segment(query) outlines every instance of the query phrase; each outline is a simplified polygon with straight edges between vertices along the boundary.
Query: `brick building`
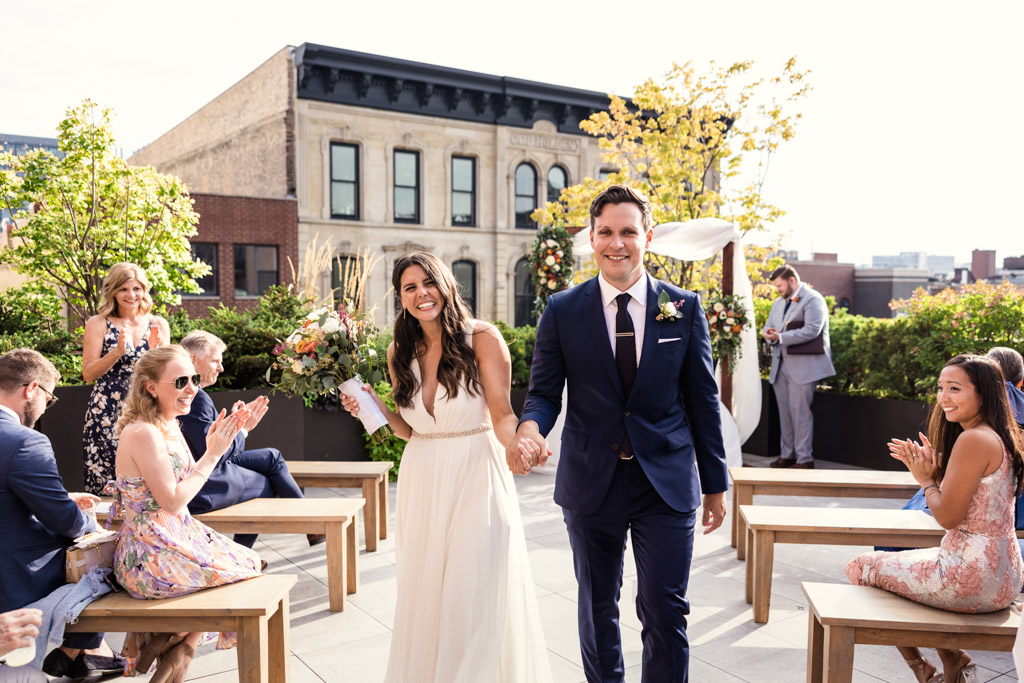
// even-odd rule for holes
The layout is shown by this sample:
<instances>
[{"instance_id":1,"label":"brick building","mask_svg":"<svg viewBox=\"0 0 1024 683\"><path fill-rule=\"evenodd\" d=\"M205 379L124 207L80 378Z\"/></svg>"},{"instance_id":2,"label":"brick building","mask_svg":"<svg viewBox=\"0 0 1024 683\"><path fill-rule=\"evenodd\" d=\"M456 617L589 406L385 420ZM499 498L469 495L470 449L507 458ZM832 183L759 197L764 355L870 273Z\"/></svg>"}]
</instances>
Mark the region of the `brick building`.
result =
<instances>
[{"instance_id":1,"label":"brick building","mask_svg":"<svg viewBox=\"0 0 1024 683\"><path fill-rule=\"evenodd\" d=\"M315 236L330 245L337 259L351 258L369 248L384 259L371 274L367 286L367 303L376 308L377 323L385 323L396 311L389 275L396 258L415 250L429 250L451 266L463 292L479 317L523 324L530 322L534 297L525 256L536 230L529 213L567 186L606 173L597 140L582 133L577 123L609 105L606 94L425 64L306 43L283 49L204 107L133 156L130 163L151 165L182 178L195 193L296 200L299 259ZM225 258L225 245L239 238L254 243L244 230L238 238L218 240L217 258ZM336 285L337 266L321 275L324 290ZM227 287L224 272L218 274L218 286ZM200 220L200 230L214 229Z\"/></svg>"},{"instance_id":2,"label":"brick building","mask_svg":"<svg viewBox=\"0 0 1024 683\"><path fill-rule=\"evenodd\" d=\"M197 235L191 239L194 255L212 266L213 272L198 282L204 290L203 294L182 296L182 307L193 317L205 315L207 307L221 304L246 308L254 306L260 293L271 285L289 282L292 278L289 263L298 269L298 217L296 200L229 196L193 193L194 207L200 217Z\"/></svg>"},{"instance_id":3,"label":"brick building","mask_svg":"<svg viewBox=\"0 0 1024 683\"><path fill-rule=\"evenodd\" d=\"M800 275L802 281L809 283L816 290L824 296L832 295L835 299L837 306L852 310L855 303L855 289L854 280L855 266L851 263L839 263L837 254L831 253L814 253L810 261L787 260L788 264L793 266Z\"/></svg>"}]
</instances>

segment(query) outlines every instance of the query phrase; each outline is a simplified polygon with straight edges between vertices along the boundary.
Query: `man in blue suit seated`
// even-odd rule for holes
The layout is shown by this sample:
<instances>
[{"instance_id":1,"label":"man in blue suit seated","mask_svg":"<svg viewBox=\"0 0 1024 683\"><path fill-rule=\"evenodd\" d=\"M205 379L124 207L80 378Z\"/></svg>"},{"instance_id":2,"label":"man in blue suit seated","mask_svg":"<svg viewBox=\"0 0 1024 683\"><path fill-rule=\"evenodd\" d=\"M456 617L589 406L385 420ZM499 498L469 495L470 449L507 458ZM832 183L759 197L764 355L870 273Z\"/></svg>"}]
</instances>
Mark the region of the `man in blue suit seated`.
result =
<instances>
[{"instance_id":1,"label":"man in blue suit seated","mask_svg":"<svg viewBox=\"0 0 1024 683\"><path fill-rule=\"evenodd\" d=\"M524 473L547 458L546 436L561 410L563 387L568 383L568 401L553 499L563 508L578 584L578 621L584 671L589 682L620 683L624 680L618 606L627 533L631 537L637 569L637 613L643 626L643 683L684 683L688 677L689 647L686 630L689 607L687 592L697 508L703 492L703 523L705 535L723 524L727 471L707 321L697 295L647 275L642 262L653 235L651 207L647 198L631 187L615 184L598 195L590 206L590 238L600 275L550 298L538 326L529 390L516 435L505 451L511 471Z\"/></svg>"},{"instance_id":2,"label":"man in blue suit seated","mask_svg":"<svg viewBox=\"0 0 1024 683\"><path fill-rule=\"evenodd\" d=\"M91 508L100 499L88 493L69 493L64 488L49 439L31 428L56 398L53 393L60 375L53 365L38 352L28 349L15 349L0 356L0 537L4 543L4 552L0 554L0 614L17 610L48 595L65 584L65 551L75 538L96 529L95 519L82 510ZM103 640L103 634L72 633L66 635L63 645L49 653L43 663L43 671L53 676L68 676L78 679L123 672L124 660L113 653Z\"/></svg>"},{"instance_id":3,"label":"man in blue suit seated","mask_svg":"<svg viewBox=\"0 0 1024 683\"><path fill-rule=\"evenodd\" d=\"M221 509L255 498L303 498L302 492L291 475L279 450L272 448L245 450L245 438L257 426L267 411L269 400L264 396L260 396L248 404L251 416L236 437L231 447L220 460L204 486L187 506L193 515ZM206 433L218 415L213 402L203 388L213 385L223 370L223 352L226 347L223 341L211 333L196 329L181 340L180 345L189 353L200 378L200 388L192 401L190 414L178 418L182 432L194 458L199 459L206 450ZM258 537L254 534L238 534L233 538L236 542L251 548ZM325 535L307 534L310 546L325 542ZM240 401L232 410L241 407Z\"/></svg>"}]
</instances>

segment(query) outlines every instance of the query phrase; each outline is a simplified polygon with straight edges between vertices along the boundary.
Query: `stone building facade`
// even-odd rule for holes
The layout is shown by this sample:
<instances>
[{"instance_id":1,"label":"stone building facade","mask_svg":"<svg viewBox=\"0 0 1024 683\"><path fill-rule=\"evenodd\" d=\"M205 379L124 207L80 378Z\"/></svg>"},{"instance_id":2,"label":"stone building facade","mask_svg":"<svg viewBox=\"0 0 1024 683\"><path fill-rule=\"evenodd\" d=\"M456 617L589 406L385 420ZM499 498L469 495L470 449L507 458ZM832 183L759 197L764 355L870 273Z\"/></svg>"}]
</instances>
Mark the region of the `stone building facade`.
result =
<instances>
[{"instance_id":1,"label":"stone building facade","mask_svg":"<svg viewBox=\"0 0 1024 683\"><path fill-rule=\"evenodd\" d=\"M294 197L297 202L297 249L300 260L312 238L328 242L338 259L353 258L369 249L382 258L368 281L367 303L375 309L378 324L385 324L397 312L389 276L395 259L414 250L430 250L452 267L477 316L517 324L529 322L532 299L524 258L536 230L527 215L564 187L605 172L596 140L582 133L577 123L609 105L605 94L394 59L306 43L285 48L210 103L129 160L181 176L194 192L280 199ZM337 283L337 266L323 275L324 290Z\"/></svg>"}]
</instances>

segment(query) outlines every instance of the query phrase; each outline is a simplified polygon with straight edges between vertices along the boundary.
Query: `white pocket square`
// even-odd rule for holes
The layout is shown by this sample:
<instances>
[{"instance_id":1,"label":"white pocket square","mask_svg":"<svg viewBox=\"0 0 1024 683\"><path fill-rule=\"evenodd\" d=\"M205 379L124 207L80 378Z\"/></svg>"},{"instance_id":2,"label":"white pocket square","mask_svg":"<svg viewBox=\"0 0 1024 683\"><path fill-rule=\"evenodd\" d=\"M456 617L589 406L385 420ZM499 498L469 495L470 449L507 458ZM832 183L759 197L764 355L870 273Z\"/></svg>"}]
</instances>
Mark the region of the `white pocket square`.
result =
<instances>
[{"instance_id":1,"label":"white pocket square","mask_svg":"<svg viewBox=\"0 0 1024 683\"><path fill-rule=\"evenodd\" d=\"M672 342L679 341L682 339L680 338L666 338L662 339L659 339L658 342L659 344Z\"/></svg>"}]
</instances>

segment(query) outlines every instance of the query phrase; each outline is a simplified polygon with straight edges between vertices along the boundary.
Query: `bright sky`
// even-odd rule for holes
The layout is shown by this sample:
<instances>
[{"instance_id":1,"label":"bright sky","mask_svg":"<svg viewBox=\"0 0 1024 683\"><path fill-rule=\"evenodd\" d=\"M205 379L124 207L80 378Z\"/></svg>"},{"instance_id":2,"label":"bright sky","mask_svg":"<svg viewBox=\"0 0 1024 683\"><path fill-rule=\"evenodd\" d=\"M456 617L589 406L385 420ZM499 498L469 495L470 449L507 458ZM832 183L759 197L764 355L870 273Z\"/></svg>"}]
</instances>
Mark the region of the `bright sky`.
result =
<instances>
[{"instance_id":1,"label":"bright sky","mask_svg":"<svg viewBox=\"0 0 1024 683\"><path fill-rule=\"evenodd\" d=\"M115 131L126 157L171 128L286 45L310 42L488 73L626 95L644 78L662 76L672 62L751 59L773 71L792 55L812 73L813 94L800 106L804 116L796 137L772 159L764 196L788 212L773 228L790 250L838 252L841 260L869 264L871 255L917 250L969 261L971 249L996 249L997 260L1024 253L1022 88L1024 84L1024 1L1008 0L965 2L900 0L850 2L735 0L725 3L672 0L563 2L548 0L518 0L505 5L462 0L365 2L308 0L294 3L178 0L174 2L32 0L5 4L0 90L5 94L0 133L52 137L65 109L86 97L116 110Z\"/></svg>"}]
</instances>

